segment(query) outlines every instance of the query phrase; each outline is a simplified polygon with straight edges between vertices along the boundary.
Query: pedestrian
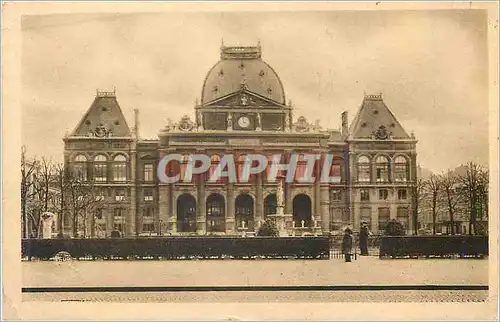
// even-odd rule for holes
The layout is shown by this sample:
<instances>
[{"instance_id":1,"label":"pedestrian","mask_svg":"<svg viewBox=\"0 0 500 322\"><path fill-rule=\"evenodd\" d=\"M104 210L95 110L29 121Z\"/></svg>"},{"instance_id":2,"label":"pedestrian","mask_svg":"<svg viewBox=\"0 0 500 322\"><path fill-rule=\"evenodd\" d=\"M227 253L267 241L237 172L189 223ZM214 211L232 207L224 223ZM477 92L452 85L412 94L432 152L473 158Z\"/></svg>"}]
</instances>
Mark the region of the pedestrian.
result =
<instances>
[{"instance_id":1,"label":"pedestrian","mask_svg":"<svg viewBox=\"0 0 500 322\"><path fill-rule=\"evenodd\" d=\"M342 245L342 253L344 254L345 258L345 262L351 262L351 255L353 243L352 231L350 228L346 228L345 231L343 238Z\"/></svg>"},{"instance_id":2,"label":"pedestrian","mask_svg":"<svg viewBox=\"0 0 500 322\"><path fill-rule=\"evenodd\" d=\"M363 256L368 256L368 237L370 233L370 232L367 226L366 222L364 222L360 230L359 242L360 250L360 255Z\"/></svg>"}]
</instances>

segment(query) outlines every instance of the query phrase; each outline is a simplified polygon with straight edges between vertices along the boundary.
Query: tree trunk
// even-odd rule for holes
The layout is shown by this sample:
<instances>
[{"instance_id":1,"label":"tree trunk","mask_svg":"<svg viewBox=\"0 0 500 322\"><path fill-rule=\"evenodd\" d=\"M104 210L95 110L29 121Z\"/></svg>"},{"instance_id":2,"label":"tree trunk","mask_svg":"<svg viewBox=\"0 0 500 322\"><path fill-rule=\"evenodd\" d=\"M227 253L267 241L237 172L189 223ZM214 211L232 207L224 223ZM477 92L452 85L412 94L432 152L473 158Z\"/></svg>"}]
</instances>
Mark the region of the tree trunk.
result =
<instances>
[{"instance_id":1,"label":"tree trunk","mask_svg":"<svg viewBox=\"0 0 500 322\"><path fill-rule=\"evenodd\" d=\"M433 235L436 235L436 219L437 215L436 211L437 197L435 196L433 196L432 207L432 211L433 229Z\"/></svg>"}]
</instances>

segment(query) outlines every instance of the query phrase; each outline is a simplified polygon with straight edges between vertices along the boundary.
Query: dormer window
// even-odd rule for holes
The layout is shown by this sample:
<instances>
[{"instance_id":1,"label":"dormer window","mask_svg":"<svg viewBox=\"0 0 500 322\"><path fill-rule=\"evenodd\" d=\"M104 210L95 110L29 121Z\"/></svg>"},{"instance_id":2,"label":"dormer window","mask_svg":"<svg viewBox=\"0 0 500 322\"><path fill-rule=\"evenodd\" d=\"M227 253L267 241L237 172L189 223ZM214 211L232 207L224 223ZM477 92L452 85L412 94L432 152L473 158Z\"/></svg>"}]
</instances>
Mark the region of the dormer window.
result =
<instances>
[{"instance_id":1,"label":"dormer window","mask_svg":"<svg viewBox=\"0 0 500 322\"><path fill-rule=\"evenodd\" d=\"M272 91L273 92L271 88L268 88L267 91L268 94L271 95L272 95Z\"/></svg>"},{"instance_id":2,"label":"dormer window","mask_svg":"<svg viewBox=\"0 0 500 322\"><path fill-rule=\"evenodd\" d=\"M224 75L224 71L221 69L218 74L219 77L223 77Z\"/></svg>"},{"instance_id":3,"label":"dormer window","mask_svg":"<svg viewBox=\"0 0 500 322\"><path fill-rule=\"evenodd\" d=\"M260 77L264 77L265 74L263 70L261 70L259 74Z\"/></svg>"},{"instance_id":4,"label":"dormer window","mask_svg":"<svg viewBox=\"0 0 500 322\"><path fill-rule=\"evenodd\" d=\"M219 92L218 91L218 86L216 86L218 85L214 86L212 91L215 93Z\"/></svg>"},{"instance_id":5,"label":"dormer window","mask_svg":"<svg viewBox=\"0 0 500 322\"><path fill-rule=\"evenodd\" d=\"M244 63L242 61L239 66L240 69L244 69L245 67Z\"/></svg>"}]
</instances>

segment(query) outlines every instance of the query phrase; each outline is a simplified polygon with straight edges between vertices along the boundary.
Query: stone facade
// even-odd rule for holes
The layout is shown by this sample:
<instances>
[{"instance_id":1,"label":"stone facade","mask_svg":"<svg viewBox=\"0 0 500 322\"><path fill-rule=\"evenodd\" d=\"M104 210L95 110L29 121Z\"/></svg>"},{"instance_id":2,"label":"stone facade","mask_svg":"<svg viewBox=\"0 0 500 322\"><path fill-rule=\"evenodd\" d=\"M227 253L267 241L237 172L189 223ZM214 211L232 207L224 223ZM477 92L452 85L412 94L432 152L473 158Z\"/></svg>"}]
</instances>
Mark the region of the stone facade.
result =
<instances>
[{"instance_id":1,"label":"stone facade","mask_svg":"<svg viewBox=\"0 0 500 322\"><path fill-rule=\"evenodd\" d=\"M302 116L294 120L292 102L287 103L281 81L273 69L263 61L260 47L223 47L221 49L221 59L208 73L203 86L201 102L194 107L194 118L185 115L178 123L169 122L160 132L157 140L142 140L139 135L138 110L133 129L129 128L121 110L114 92L97 92L93 103L74 131L65 137L65 164L69 170L92 182L96 189L101 189L105 204L93 222L102 235L109 236L112 230L120 230L126 236L157 234L237 234L255 231L267 215L275 212L277 183L268 181L266 172L252 176L248 183L208 182L208 174L194 176L192 183L160 183L155 172L158 162L165 154L176 153L187 156L192 153L202 153L210 155L214 167L223 155L232 154L239 160L248 154L284 154L284 160L294 154L299 155L309 153L334 155L331 173L339 179L335 182L284 183L285 213L293 215L286 224L291 234L300 235L309 232L336 232L348 225L357 230L362 222L368 222L373 232L378 232L386 220L396 218L404 223L408 230L412 232L412 189L416 176L416 138L406 133L384 102L381 95L365 95L362 105L349 128L346 112L342 113L342 130L323 130L317 121L314 125ZM175 168L183 174L187 159ZM297 172L305 166L300 160ZM317 163L315 170L319 173L321 163ZM238 160L236 167L243 166Z\"/></svg>"}]
</instances>

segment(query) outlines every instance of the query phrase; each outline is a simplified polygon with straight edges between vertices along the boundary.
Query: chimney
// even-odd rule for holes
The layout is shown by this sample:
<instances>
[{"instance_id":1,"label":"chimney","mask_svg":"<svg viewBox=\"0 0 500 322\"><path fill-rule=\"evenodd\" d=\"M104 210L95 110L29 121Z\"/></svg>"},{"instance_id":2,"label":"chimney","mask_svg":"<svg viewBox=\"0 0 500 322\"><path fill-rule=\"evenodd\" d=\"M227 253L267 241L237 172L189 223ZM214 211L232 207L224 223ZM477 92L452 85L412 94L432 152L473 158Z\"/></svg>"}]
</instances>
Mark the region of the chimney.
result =
<instances>
[{"instance_id":1,"label":"chimney","mask_svg":"<svg viewBox=\"0 0 500 322\"><path fill-rule=\"evenodd\" d=\"M135 135L138 140L139 136L139 111L136 107L136 109L134 109L134 123Z\"/></svg>"},{"instance_id":2,"label":"chimney","mask_svg":"<svg viewBox=\"0 0 500 322\"><path fill-rule=\"evenodd\" d=\"M341 113L342 127L342 131L341 133L343 137L347 137L348 135L348 125L349 127L348 118L348 113L349 112L345 111Z\"/></svg>"}]
</instances>

